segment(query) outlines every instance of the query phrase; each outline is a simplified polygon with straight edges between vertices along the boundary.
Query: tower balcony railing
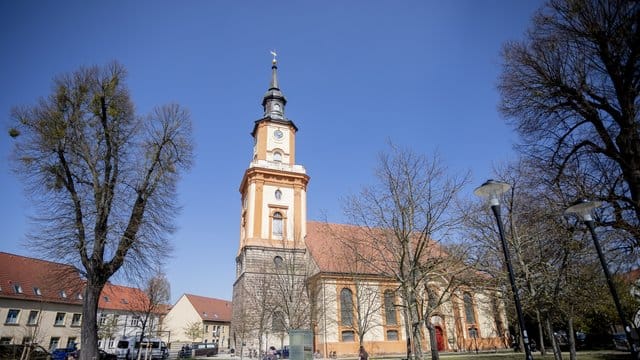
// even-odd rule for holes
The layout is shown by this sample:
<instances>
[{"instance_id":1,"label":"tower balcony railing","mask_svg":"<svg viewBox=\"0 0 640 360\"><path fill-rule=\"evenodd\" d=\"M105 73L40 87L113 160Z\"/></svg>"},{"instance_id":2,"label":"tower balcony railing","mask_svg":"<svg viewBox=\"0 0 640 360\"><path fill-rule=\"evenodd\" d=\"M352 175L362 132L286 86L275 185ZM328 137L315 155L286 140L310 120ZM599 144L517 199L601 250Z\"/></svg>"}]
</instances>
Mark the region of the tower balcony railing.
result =
<instances>
[{"instance_id":1,"label":"tower balcony railing","mask_svg":"<svg viewBox=\"0 0 640 360\"><path fill-rule=\"evenodd\" d=\"M291 165L283 163L278 162L274 162L263 160L255 160L250 163L250 168L257 167L270 169L297 173L306 174L306 169L301 165Z\"/></svg>"}]
</instances>

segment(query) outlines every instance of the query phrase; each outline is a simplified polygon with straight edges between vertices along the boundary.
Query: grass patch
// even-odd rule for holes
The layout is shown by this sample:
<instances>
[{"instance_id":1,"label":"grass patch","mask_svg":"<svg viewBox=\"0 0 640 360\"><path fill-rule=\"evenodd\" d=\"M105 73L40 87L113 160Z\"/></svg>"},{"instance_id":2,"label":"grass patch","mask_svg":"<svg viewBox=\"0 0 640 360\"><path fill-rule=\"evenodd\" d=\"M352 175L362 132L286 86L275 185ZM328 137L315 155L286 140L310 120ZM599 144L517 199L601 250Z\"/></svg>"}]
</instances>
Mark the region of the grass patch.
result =
<instances>
[{"instance_id":1,"label":"grass patch","mask_svg":"<svg viewBox=\"0 0 640 360\"><path fill-rule=\"evenodd\" d=\"M483 353L477 354L473 353L459 354L453 354L449 353L445 354L441 354L441 359L445 360L449 359L464 360L488 360L492 359L507 360L524 360L524 353L506 352L499 352L497 353ZM626 360L630 359L630 354L625 352L609 350L605 350L603 351L578 351L576 358L579 360ZM547 352L546 356L541 356L539 352L533 353L533 358L536 359L554 360L553 352ZM562 352L562 360L569 360L570 357L568 352ZM430 355L425 358L429 359Z\"/></svg>"}]
</instances>

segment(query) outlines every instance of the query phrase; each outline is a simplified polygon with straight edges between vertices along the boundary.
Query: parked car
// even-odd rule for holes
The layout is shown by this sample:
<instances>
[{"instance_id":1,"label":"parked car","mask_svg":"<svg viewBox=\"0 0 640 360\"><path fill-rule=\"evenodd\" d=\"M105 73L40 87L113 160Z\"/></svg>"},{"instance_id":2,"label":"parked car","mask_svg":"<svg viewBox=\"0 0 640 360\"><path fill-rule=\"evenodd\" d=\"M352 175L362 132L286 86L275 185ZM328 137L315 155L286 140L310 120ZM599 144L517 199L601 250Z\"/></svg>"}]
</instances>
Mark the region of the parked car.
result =
<instances>
[{"instance_id":1,"label":"parked car","mask_svg":"<svg viewBox=\"0 0 640 360\"><path fill-rule=\"evenodd\" d=\"M624 333L617 333L612 335L612 339L614 347L617 350L626 351L630 351L629 342L627 341L626 334Z\"/></svg>"},{"instance_id":2,"label":"parked car","mask_svg":"<svg viewBox=\"0 0 640 360\"><path fill-rule=\"evenodd\" d=\"M98 359L101 360L117 360L117 355L112 353L108 353L105 351L101 349L98 349ZM76 359L79 359L81 350L78 350L76 353Z\"/></svg>"},{"instance_id":3,"label":"parked car","mask_svg":"<svg viewBox=\"0 0 640 360\"><path fill-rule=\"evenodd\" d=\"M54 360L66 360L71 357L73 358L77 358L77 351L78 351L76 346L70 346L72 347L62 348L58 348L54 349L51 353L51 359Z\"/></svg>"},{"instance_id":4,"label":"parked car","mask_svg":"<svg viewBox=\"0 0 640 360\"><path fill-rule=\"evenodd\" d=\"M4 344L0 346L0 359L20 359L22 355L25 350L25 345L19 344ZM27 360L50 360L51 356L49 352L40 346L38 345L31 345L31 349L27 358Z\"/></svg>"},{"instance_id":5,"label":"parked car","mask_svg":"<svg viewBox=\"0 0 640 360\"><path fill-rule=\"evenodd\" d=\"M183 345L181 349L178 354L178 358L191 358L192 356L192 350L190 346L188 345Z\"/></svg>"},{"instance_id":6,"label":"parked car","mask_svg":"<svg viewBox=\"0 0 640 360\"><path fill-rule=\"evenodd\" d=\"M212 356L216 356L218 353L218 346L215 344L198 344L194 345L194 356L198 357L199 356L205 356L209 357Z\"/></svg>"},{"instance_id":7,"label":"parked car","mask_svg":"<svg viewBox=\"0 0 640 360\"><path fill-rule=\"evenodd\" d=\"M158 338L146 338L141 341L136 337L123 337L118 340L116 348L116 354L118 359L123 360L128 360L137 359L139 350L141 352L142 357L149 357L154 360L160 360L168 357L168 350L165 342Z\"/></svg>"},{"instance_id":8,"label":"parked car","mask_svg":"<svg viewBox=\"0 0 640 360\"><path fill-rule=\"evenodd\" d=\"M289 348L288 346L284 346L283 348L276 350L276 356L280 359L288 359L289 357Z\"/></svg>"}]
</instances>

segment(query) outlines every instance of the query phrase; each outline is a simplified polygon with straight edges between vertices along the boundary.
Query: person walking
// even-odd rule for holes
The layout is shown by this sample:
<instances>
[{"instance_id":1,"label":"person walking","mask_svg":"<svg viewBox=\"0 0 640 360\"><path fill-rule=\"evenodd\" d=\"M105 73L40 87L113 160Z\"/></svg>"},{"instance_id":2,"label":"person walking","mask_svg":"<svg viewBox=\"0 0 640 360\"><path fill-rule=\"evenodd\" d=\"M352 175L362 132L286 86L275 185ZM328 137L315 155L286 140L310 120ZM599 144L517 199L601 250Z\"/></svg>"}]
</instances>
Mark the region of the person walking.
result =
<instances>
[{"instance_id":1,"label":"person walking","mask_svg":"<svg viewBox=\"0 0 640 360\"><path fill-rule=\"evenodd\" d=\"M263 360L277 360L278 358L276 352L276 350L274 346L270 346L268 351L267 351L266 355Z\"/></svg>"},{"instance_id":2,"label":"person walking","mask_svg":"<svg viewBox=\"0 0 640 360\"><path fill-rule=\"evenodd\" d=\"M362 345L361 347L360 345L359 352L359 360L368 360L368 354Z\"/></svg>"}]
</instances>

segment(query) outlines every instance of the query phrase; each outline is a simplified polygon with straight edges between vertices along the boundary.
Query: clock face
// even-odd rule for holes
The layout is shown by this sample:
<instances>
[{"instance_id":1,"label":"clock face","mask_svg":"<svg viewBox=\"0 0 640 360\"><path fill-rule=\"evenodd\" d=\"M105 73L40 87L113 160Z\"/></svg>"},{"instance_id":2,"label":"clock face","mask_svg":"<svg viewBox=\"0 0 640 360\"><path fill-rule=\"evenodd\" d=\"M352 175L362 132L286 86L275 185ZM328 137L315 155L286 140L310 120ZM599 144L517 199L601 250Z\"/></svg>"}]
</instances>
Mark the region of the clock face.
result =
<instances>
[{"instance_id":1,"label":"clock face","mask_svg":"<svg viewBox=\"0 0 640 360\"><path fill-rule=\"evenodd\" d=\"M280 129L276 129L274 132L274 138L278 140L282 139L284 135L282 131Z\"/></svg>"},{"instance_id":2,"label":"clock face","mask_svg":"<svg viewBox=\"0 0 640 360\"><path fill-rule=\"evenodd\" d=\"M274 110L279 111L280 111L280 104L276 103L275 103L273 107L274 107Z\"/></svg>"}]
</instances>

